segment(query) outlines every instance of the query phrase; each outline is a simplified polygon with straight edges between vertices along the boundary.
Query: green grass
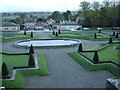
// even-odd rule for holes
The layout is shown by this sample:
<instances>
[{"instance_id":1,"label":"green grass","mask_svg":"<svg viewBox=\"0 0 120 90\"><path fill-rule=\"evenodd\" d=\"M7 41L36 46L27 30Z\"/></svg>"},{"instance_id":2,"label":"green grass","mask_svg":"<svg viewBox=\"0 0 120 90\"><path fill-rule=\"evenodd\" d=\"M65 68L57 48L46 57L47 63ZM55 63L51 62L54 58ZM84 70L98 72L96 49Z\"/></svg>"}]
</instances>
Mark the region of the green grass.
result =
<instances>
[{"instance_id":1,"label":"green grass","mask_svg":"<svg viewBox=\"0 0 120 90\"><path fill-rule=\"evenodd\" d=\"M11 71L13 67L26 66L28 65L29 55L2 55L2 62L5 62L6 63L9 70Z\"/></svg>"},{"instance_id":2,"label":"green grass","mask_svg":"<svg viewBox=\"0 0 120 90\"><path fill-rule=\"evenodd\" d=\"M6 42L19 40L28 39L36 39L38 37L34 36L36 37L30 37L30 35L3 35L3 37L7 38L0 41L2 42Z\"/></svg>"},{"instance_id":3,"label":"green grass","mask_svg":"<svg viewBox=\"0 0 120 90\"><path fill-rule=\"evenodd\" d=\"M108 70L118 77L120 77L120 69L119 69L114 66L110 64L105 64L93 65L84 59L79 55L78 56L77 52L71 52L69 53L68 53L71 57L84 67L86 70L91 71L98 70L107 69Z\"/></svg>"},{"instance_id":4,"label":"green grass","mask_svg":"<svg viewBox=\"0 0 120 90\"><path fill-rule=\"evenodd\" d=\"M118 61L120 57L119 56L118 49L113 49L119 45L117 44L112 44L112 45L98 52L100 62L101 61L112 61L116 63L116 64L120 64L120 62ZM94 53L92 52L83 52L82 54L86 56L92 60L94 55Z\"/></svg>"},{"instance_id":5,"label":"green grass","mask_svg":"<svg viewBox=\"0 0 120 90\"><path fill-rule=\"evenodd\" d=\"M37 57L38 57L38 61L40 69L34 70L23 70L17 71L17 73L15 79L16 80L8 81L2 81L4 87L5 86L8 88L24 88L25 87L25 83L24 76L35 75L43 75L41 76L45 75L49 75L50 73L48 69L47 64L45 58L46 57L42 54L38 54Z\"/></svg>"},{"instance_id":6,"label":"green grass","mask_svg":"<svg viewBox=\"0 0 120 90\"><path fill-rule=\"evenodd\" d=\"M55 35L50 35L51 38L67 38L80 39L90 40L97 41L109 40L110 37L113 37L113 40L118 40L118 38L116 38L111 35L103 33L98 33L98 31L81 31L71 32L67 32L63 31L61 35L60 33L58 37L53 36ZM97 39L94 39L94 35L96 32L97 36Z\"/></svg>"}]
</instances>

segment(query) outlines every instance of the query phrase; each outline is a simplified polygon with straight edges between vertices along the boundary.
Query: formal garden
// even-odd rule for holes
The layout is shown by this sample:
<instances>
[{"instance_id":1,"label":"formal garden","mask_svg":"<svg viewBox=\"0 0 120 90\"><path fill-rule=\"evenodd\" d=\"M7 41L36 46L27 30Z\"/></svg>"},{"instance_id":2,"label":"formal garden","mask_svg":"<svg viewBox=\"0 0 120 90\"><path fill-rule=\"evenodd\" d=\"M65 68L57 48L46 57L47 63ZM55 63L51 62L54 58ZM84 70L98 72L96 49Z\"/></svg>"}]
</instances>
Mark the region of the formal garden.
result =
<instances>
[{"instance_id":1,"label":"formal garden","mask_svg":"<svg viewBox=\"0 0 120 90\"><path fill-rule=\"evenodd\" d=\"M62 31L58 32L58 36L57 34L58 37L56 37L56 32L55 35L53 31L53 35L49 35L53 38L69 38L80 39L91 40L95 41L104 40L102 41L107 40L111 37L114 39L112 40L118 40L118 31L116 31L108 30L107 32L111 33L109 34L105 33L106 31L107 30L93 30L95 31L91 30L93 31L90 30L86 31L76 31L68 32Z\"/></svg>"},{"instance_id":2,"label":"formal garden","mask_svg":"<svg viewBox=\"0 0 120 90\"><path fill-rule=\"evenodd\" d=\"M119 52L120 47L118 46L119 42L118 43L119 38L118 38L119 36L117 31L108 31L112 34L102 33L105 31L81 31L71 32L60 31L60 30L56 32L55 31L46 33L50 33L50 37L51 37L54 39L64 38L68 38L82 40L82 39L85 40L99 41L104 40L102 41L107 41L107 43L102 43L101 46L93 49L85 50L84 51L82 43L79 44L78 51L70 52L67 54L69 55L76 61L81 65L88 71L103 70L108 70L113 73L116 77L120 77L120 62L118 61L119 55L118 50ZM4 86L10 88L24 88L25 86L25 76L36 75L42 76L49 75L50 73L48 69L45 57L46 56L42 53L34 53L34 49L32 45L28 48L28 52L19 53L16 53L5 51L0 52L0 55L2 59L1 69L2 73L0 84L2 81L2 86ZM39 36L35 36L33 32L26 33L28 32L24 31L23 33L15 34L14 35L6 34L2 35L2 42L16 41L20 40L29 39L37 39L38 37Z\"/></svg>"},{"instance_id":3,"label":"formal garden","mask_svg":"<svg viewBox=\"0 0 120 90\"><path fill-rule=\"evenodd\" d=\"M120 42L118 42L119 38L119 36L118 31L112 30L100 30L96 31L98 30L91 31L87 30L89 31L79 31L67 32L58 30L60 31L56 32L54 31L53 30L52 35L50 35L50 37L55 38L70 38L87 40L96 41L108 41L107 43L103 43L102 42L101 47L99 47L87 50L83 50L82 44L79 45L78 52L69 52L68 54L79 63L86 69L90 71L97 70L106 69L108 70L118 77L120 77L120 72L119 51L120 48L119 45ZM57 36L56 34L57 32Z\"/></svg>"},{"instance_id":4,"label":"formal garden","mask_svg":"<svg viewBox=\"0 0 120 90\"><path fill-rule=\"evenodd\" d=\"M28 52L19 53L19 52L17 53L5 51L0 52L0 58L2 58L1 69L2 75L0 77L0 83L1 83L0 85L5 86L7 88L24 88L25 86L25 79L24 81L25 76L34 75L38 75L42 76L51 74L50 73L48 70L47 64L45 58L44 54L40 53L36 54L34 54L34 49L32 45L31 46L28 51ZM33 33L34 32L28 33L27 34L25 30L24 33L14 34L9 35L9 34L2 35L2 40L0 41L5 42L14 41L26 39L36 39L36 35L35 37Z\"/></svg>"}]
</instances>

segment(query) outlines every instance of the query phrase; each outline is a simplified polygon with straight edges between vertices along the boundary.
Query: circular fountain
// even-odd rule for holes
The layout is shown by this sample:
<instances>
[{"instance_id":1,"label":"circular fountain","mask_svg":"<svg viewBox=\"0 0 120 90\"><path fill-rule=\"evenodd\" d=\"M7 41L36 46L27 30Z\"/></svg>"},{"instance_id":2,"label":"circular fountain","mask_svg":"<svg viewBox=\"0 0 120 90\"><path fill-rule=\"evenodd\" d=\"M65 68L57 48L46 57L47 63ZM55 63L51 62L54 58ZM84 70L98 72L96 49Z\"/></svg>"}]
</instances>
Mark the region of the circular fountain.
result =
<instances>
[{"instance_id":1,"label":"circular fountain","mask_svg":"<svg viewBox=\"0 0 120 90\"><path fill-rule=\"evenodd\" d=\"M81 41L74 39L29 39L25 40L21 40L15 43L15 47L22 47L29 48L31 45L32 43L33 47L37 48L38 47L43 47L41 48L46 47L55 47L68 46L79 45L77 44L81 43Z\"/></svg>"}]
</instances>

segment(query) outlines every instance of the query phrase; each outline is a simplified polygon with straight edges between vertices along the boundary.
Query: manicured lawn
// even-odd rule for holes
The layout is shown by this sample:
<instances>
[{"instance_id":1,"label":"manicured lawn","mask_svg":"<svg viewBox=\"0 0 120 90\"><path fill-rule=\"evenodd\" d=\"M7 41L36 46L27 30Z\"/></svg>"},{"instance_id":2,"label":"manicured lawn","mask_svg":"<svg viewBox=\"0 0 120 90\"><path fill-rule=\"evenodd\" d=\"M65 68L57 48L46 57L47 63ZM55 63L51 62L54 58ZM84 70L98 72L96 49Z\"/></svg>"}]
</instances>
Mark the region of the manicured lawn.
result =
<instances>
[{"instance_id":1,"label":"manicured lawn","mask_svg":"<svg viewBox=\"0 0 120 90\"><path fill-rule=\"evenodd\" d=\"M79 39L83 39L96 41L103 40L109 40L110 37L113 37L113 40L119 40L116 38L114 38L114 36L108 34L102 33L98 33L98 31L83 31L69 32L62 31L61 30L62 34L59 34L58 37L53 36L55 35L50 35L50 37L55 38L68 38ZM94 39L94 35L96 32L97 38L98 39ZM103 30L102 32L104 32Z\"/></svg>"},{"instance_id":2,"label":"manicured lawn","mask_svg":"<svg viewBox=\"0 0 120 90\"><path fill-rule=\"evenodd\" d=\"M46 57L42 54L38 54L37 57L38 57L38 61L40 69L34 70L21 70L17 71L16 75L15 80L7 81L2 81L4 87L5 86L8 88L24 88L25 86L25 82L24 78L25 76L34 75L43 75L41 76L45 75L49 75L50 73L48 69L47 64L45 58Z\"/></svg>"},{"instance_id":3,"label":"manicured lawn","mask_svg":"<svg viewBox=\"0 0 120 90\"><path fill-rule=\"evenodd\" d=\"M119 46L117 45L119 44L112 44L112 46L110 46L98 52L100 61L112 61L116 63L116 64L120 64L120 61L118 61L120 57L118 51L119 50L114 48ZM93 58L94 53L92 52L83 52L82 54L86 56L92 60Z\"/></svg>"},{"instance_id":4,"label":"manicured lawn","mask_svg":"<svg viewBox=\"0 0 120 90\"><path fill-rule=\"evenodd\" d=\"M2 55L2 62L5 62L6 63L9 70L12 70L13 67L26 66L28 66L29 55Z\"/></svg>"},{"instance_id":5,"label":"manicured lawn","mask_svg":"<svg viewBox=\"0 0 120 90\"><path fill-rule=\"evenodd\" d=\"M114 66L110 64L105 64L93 65L84 59L79 55L78 56L77 52L71 52L69 53L68 53L71 57L84 67L86 70L91 71L96 70L107 69L108 70L118 77L120 77L120 69L119 69Z\"/></svg>"},{"instance_id":6,"label":"manicured lawn","mask_svg":"<svg viewBox=\"0 0 120 90\"><path fill-rule=\"evenodd\" d=\"M30 35L4 35L1 37L5 38L1 41L4 42L13 41L17 40L30 39L35 39L37 37L30 37Z\"/></svg>"}]
</instances>

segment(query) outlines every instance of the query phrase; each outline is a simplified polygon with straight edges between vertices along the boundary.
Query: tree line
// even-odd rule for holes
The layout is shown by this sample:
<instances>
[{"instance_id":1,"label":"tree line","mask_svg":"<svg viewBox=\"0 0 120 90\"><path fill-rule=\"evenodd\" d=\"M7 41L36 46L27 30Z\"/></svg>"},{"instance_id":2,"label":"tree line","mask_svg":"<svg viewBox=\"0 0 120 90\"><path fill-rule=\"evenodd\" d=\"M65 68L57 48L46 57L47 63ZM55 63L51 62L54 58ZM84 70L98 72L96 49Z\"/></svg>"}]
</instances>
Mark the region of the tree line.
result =
<instances>
[{"instance_id":1,"label":"tree line","mask_svg":"<svg viewBox=\"0 0 120 90\"><path fill-rule=\"evenodd\" d=\"M54 19L57 23L58 22L62 21L65 20L69 21L67 20L75 21L77 20L79 24L81 24L86 27L116 27L120 26L120 1L119 2L117 1L109 2L107 1L102 3L96 2L91 3L89 2L83 1L82 3L81 1L79 8L80 6L80 9L77 14L72 15L74 14L70 13L72 12L68 10L66 12L62 13L61 13L58 11L54 11L51 16L47 17L50 18Z\"/></svg>"},{"instance_id":2,"label":"tree line","mask_svg":"<svg viewBox=\"0 0 120 90\"><path fill-rule=\"evenodd\" d=\"M98 2L94 2L92 3L84 1L85 2L81 2L80 5L79 18L83 18L84 19L80 19L79 23L83 25L84 26L89 27L93 26L91 27L113 27L120 26L120 16L119 18L120 14L120 2L115 1L113 2L104 2L101 4Z\"/></svg>"}]
</instances>

